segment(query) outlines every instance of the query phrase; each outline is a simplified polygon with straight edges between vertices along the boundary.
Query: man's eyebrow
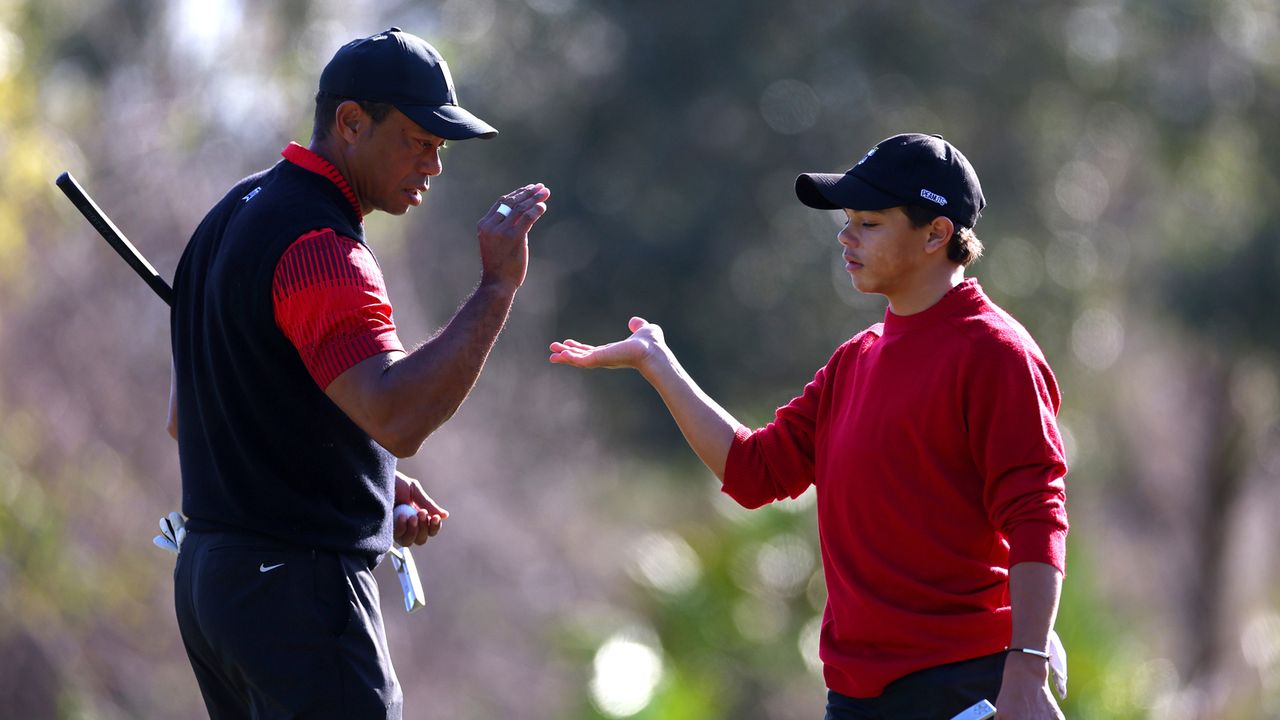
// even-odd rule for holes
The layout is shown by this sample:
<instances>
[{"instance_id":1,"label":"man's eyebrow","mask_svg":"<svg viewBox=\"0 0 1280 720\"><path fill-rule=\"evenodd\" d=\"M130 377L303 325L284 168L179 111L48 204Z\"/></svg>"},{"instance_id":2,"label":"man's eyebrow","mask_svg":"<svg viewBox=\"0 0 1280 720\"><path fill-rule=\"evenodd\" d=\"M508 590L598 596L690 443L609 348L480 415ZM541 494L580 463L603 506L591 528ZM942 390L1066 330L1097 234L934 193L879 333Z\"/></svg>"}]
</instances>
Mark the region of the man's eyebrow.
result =
<instances>
[{"instance_id":1,"label":"man's eyebrow","mask_svg":"<svg viewBox=\"0 0 1280 720\"><path fill-rule=\"evenodd\" d=\"M440 145L444 145L447 141L443 138L430 134L420 130L405 129L404 131L412 140L418 140L434 144L437 139Z\"/></svg>"}]
</instances>

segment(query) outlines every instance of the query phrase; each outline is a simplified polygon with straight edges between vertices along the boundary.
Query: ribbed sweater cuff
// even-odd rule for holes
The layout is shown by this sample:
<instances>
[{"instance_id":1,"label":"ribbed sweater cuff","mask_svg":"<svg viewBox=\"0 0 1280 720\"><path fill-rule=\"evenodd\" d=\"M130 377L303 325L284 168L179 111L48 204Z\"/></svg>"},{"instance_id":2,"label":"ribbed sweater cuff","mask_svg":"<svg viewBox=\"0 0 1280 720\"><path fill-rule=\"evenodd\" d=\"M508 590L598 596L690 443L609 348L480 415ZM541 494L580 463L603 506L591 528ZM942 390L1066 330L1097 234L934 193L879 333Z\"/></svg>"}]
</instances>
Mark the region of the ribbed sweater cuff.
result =
<instances>
[{"instance_id":1,"label":"ribbed sweater cuff","mask_svg":"<svg viewBox=\"0 0 1280 720\"><path fill-rule=\"evenodd\" d=\"M1010 549L1010 566L1023 562L1041 562L1052 566L1065 574L1066 544L1067 529L1053 522L1023 522L1013 529L1009 537Z\"/></svg>"}]
</instances>

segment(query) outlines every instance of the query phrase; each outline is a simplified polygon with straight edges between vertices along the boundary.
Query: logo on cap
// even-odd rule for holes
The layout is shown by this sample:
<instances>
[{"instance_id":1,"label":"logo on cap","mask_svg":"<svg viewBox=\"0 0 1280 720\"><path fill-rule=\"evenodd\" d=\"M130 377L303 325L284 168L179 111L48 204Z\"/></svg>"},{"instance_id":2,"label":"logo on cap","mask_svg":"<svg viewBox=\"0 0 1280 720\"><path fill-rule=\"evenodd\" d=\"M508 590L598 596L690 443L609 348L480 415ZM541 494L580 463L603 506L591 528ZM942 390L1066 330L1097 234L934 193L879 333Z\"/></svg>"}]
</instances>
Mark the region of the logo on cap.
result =
<instances>
[{"instance_id":1,"label":"logo on cap","mask_svg":"<svg viewBox=\"0 0 1280 720\"><path fill-rule=\"evenodd\" d=\"M438 62L438 66L441 72L447 88L447 96L450 101L457 104L457 97L453 80L447 63L442 59Z\"/></svg>"},{"instance_id":2,"label":"logo on cap","mask_svg":"<svg viewBox=\"0 0 1280 720\"><path fill-rule=\"evenodd\" d=\"M921 189L920 196L937 204L945 206L947 202L946 198L942 196L925 189Z\"/></svg>"}]
</instances>

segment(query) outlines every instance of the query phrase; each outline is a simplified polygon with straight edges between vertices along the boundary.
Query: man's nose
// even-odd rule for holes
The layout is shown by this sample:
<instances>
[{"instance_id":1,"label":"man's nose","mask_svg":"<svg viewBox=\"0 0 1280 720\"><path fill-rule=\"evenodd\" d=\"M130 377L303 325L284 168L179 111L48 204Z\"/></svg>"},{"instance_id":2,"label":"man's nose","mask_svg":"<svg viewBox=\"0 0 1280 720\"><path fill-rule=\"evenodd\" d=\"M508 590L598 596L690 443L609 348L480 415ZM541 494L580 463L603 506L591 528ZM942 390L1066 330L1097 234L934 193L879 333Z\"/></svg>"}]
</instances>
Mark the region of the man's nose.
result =
<instances>
[{"instance_id":1,"label":"man's nose","mask_svg":"<svg viewBox=\"0 0 1280 720\"><path fill-rule=\"evenodd\" d=\"M437 176L441 174L443 170L442 162L438 150L434 150L428 153L420 164L420 169L426 176Z\"/></svg>"}]
</instances>

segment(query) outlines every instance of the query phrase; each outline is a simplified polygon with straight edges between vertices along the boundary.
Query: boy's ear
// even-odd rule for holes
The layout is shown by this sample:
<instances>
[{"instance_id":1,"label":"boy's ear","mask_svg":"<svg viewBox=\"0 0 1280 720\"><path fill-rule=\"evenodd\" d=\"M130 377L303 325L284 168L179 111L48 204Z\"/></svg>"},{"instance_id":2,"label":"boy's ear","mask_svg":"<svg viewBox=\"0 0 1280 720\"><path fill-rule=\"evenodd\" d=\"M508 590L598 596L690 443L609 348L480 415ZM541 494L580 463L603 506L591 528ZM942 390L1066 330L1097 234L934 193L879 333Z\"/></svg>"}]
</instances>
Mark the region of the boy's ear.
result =
<instances>
[{"instance_id":1,"label":"boy's ear","mask_svg":"<svg viewBox=\"0 0 1280 720\"><path fill-rule=\"evenodd\" d=\"M953 221L943 216L939 216L933 219L929 226L929 235L926 241L926 251L931 253L940 249L945 250L954 232L955 228Z\"/></svg>"}]
</instances>

